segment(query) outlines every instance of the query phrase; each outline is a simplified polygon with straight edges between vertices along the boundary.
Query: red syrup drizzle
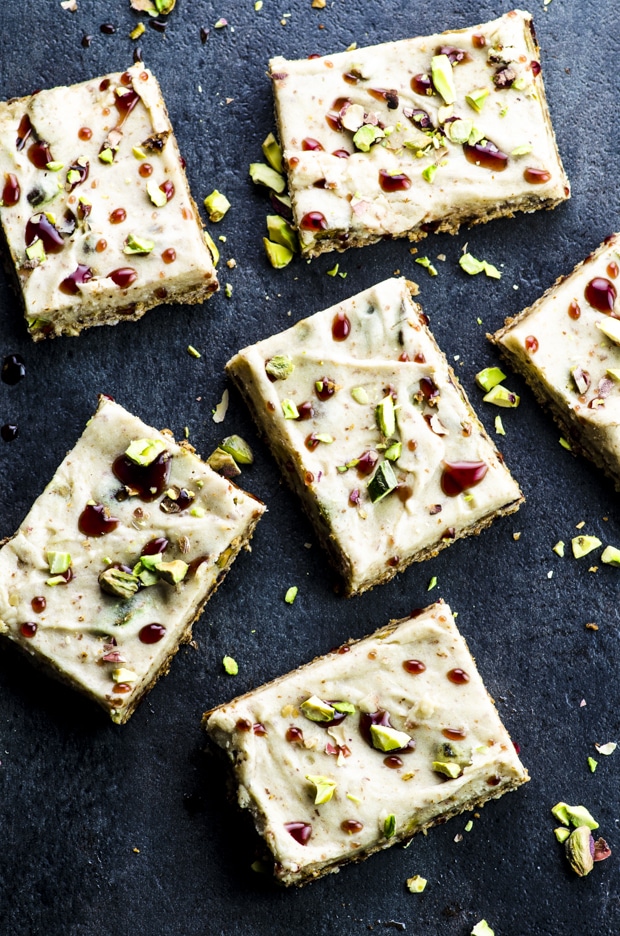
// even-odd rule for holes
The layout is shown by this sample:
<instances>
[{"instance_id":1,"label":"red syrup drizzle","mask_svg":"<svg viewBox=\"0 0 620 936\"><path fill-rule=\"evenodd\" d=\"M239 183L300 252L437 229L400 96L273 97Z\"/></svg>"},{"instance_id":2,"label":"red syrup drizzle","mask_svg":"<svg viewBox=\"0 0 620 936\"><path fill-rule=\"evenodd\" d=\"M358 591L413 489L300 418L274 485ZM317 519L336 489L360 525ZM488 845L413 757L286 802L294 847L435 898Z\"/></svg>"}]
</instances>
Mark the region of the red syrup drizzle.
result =
<instances>
[{"instance_id":1,"label":"red syrup drizzle","mask_svg":"<svg viewBox=\"0 0 620 936\"><path fill-rule=\"evenodd\" d=\"M338 312L334 317L332 324L332 336L334 340L340 342L347 339L351 330L351 323L347 315L343 312Z\"/></svg>"},{"instance_id":2,"label":"red syrup drizzle","mask_svg":"<svg viewBox=\"0 0 620 936\"><path fill-rule=\"evenodd\" d=\"M127 267L125 268L119 268L109 273L108 276L119 288L123 289L128 287L136 280L138 275L136 270L132 268Z\"/></svg>"},{"instance_id":3,"label":"red syrup drizzle","mask_svg":"<svg viewBox=\"0 0 620 936\"><path fill-rule=\"evenodd\" d=\"M384 170L380 170L379 175L379 184L383 191L390 193L409 189L411 186L411 180L405 173L399 173L392 175Z\"/></svg>"},{"instance_id":4,"label":"red syrup drizzle","mask_svg":"<svg viewBox=\"0 0 620 936\"><path fill-rule=\"evenodd\" d=\"M139 638L142 643L147 644L154 644L160 641L165 636L166 630L164 626L157 623L152 623L142 627L139 632Z\"/></svg>"},{"instance_id":5,"label":"red syrup drizzle","mask_svg":"<svg viewBox=\"0 0 620 936\"><path fill-rule=\"evenodd\" d=\"M288 822L283 825L286 830L299 844L304 846L307 845L312 833L312 828L311 824L303 822Z\"/></svg>"},{"instance_id":6,"label":"red syrup drizzle","mask_svg":"<svg viewBox=\"0 0 620 936\"><path fill-rule=\"evenodd\" d=\"M88 504L81 513L78 522L78 529L83 535L91 537L99 537L107 534L113 531L118 527L120 520L116 518L108 516L104 504Z\"/></svg>"},{"instance_id":7,"label":"red syrup drizzle","mask_svg":"<svg viewBox=\"0 0 620 936\"><path fill-rule=\"evenodd\" d=\"M80 264L74 272L61 281L59 288L61 292L70 295L77 295L79 292L79 284L85 283L93 278L93 273L90 267L86 265Z\"/></svg>"},{"instance_id":8,"label":"red syrup drizzle","mask_svg":"<svg viewBox=\"0 0 620 936\"><path fill-rule=\"evenodd\" d=\"M5 207L12 207L18 203L21 193L20 186L16 175L12 173L5 173L5 182L2 193L2 201Z\"/></svg>"},{"instance_id":9,"label":"red syrup drizzle","mask_svg":"<svg viewBox=\"0 0 620 936\"><path fill-rule=\"evenodd\" d=\"M140 466L136 464L124 454L117 457L113 463L112 468L114 474L120 482L137 494L144 502L152 501L159 497L168 484L170 472L170 454L165 450L147 466Z\"/></svg>"},{"instance_id":10,"label":"red syrup drizzle","mask_svg":"<svg viewBox=\"0 0 620 936\"><path fill-rule=\"evenodd\" d=\"M325 216L320 212L316 211L312 211L303 216L300 222L300 228L304 230L319 231L326 230L328 226Z\"/></svg>"},{"instance_id":11,"label":"red syrup drizzle","mask_svg":"<svg viewBox=\"0 0 620 936\"><path fill-rule=\"evenodd\" d=\"M463 461L452 463L446 463L441 478L441 485L443 493L451 497L457 496L467 489L475 486L482 481L488 470L488 466L483 462L468 462Z\"/></svg>"},{"instance_id":12,"label":"red syrup drizzle","mask_svg":"<svg viewBox=\"0 0 620 936\"><path fill-rule=\"evenodd\" d=\"M486 169L494 171L504 171L508 163L508 156L500 150L495 144L488 140L484 140L474 144L464 144L464 150L467 161Z\"/></svg>"},{"instance_id":13,"label":"red syrup drizzle","mask_svg":"<svg viewBox=\"0 0 620 936\"><path fill-rule=\"evenodd\" d=\"M45 214L38 214L29 219L26 225L25 240L26 238L26 246L31 246L38 237L41 241L46 253L58 253L63 250L64 244L63 239L58 231L48 219Z\"/></svg>"}]
</instances>

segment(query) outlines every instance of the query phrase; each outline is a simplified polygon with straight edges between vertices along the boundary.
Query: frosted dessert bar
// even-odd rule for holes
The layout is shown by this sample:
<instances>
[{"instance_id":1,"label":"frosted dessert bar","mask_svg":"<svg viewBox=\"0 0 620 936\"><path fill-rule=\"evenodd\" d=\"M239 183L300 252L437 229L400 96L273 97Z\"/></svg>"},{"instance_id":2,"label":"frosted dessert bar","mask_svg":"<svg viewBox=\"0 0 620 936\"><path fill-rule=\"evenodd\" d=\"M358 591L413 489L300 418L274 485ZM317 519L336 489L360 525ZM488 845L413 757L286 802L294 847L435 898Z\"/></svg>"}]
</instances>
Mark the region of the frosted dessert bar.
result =
<instances>
[{"instance_id":1,"label":"frosted dessert bar","mask_svg":"<svg viewBox=\"0 0 620 936\"><path fill-rule=\"evenodd\" d=\"M248 809L275 860L274 873L282 883L299 885L391 845L463 811L476 808L529 780L528 776L484 686L448 606L441 601L358 642L350 643L276 680L205 714L203 724L212 742L225 752L231 763L240 807Z\"/></svg>"},{"instance_id":2,"label":"frosted dessert bar","mask_svg":"<svg viewBox=\"0 0 620 936\"><path fill-rule=\"evenodd\" d=\"M212 256L204 238L203 226L188 186L181 157L157 80L141 63L122 73L115 73L69 87L59 87L0 104L0 216L5 242L17 278L29 331L35 340L58 335L77 335L83 328L141 317L149 308L164 303L195 303L204 301L218 286Z\"/></svg>"},{"instance_id":3,"label":"frosted dessert bar","mask_svg":"<svg viewBox=\"0 0 620 936\"><path fill-rule=\"evenodd\" d=\"M620 303L617 296L620 267L620 234L613 234L569 275L561 278L537 301L514 318L506 320L506 326L490 337L513 367L524 376L541 403L548 407L573 451L584 454L609 476L620 491Z\"/></svg>"},{"instance_id":4,"label":"frosted dessert bar","mask_svg":"<svg viewBox=\"0 0 620 936\"><path fill-rule=\"evenodd\" d=\"M302 250L306 256L368 244L385 237L418 240L429 231L458 232L459 226L554 206L570 196L570 187L558 153L545 96L539 51L530 14L516 9L496 20L475 27L296 61L274 58L270 63L277 121L294 215Z\"/></svg>"},{"instance_id":5,"label":"frosted dessert bar","mask_svg":"<svg viewBox=\"0 0 620 936\"><path fill-rule=\"evenodd\" d=\"M58 677L86 694L105 709L116 724L125 723L140 700L168 667L181 642L190 640L193 623L242 547L247 546L265 505L208 468L187 444L178 445L169 433L154 430L107 398L101 398L100 406L73 450L69 453L17 531L0 550L0 632Z\"/></svg>"},{"instance_id":6,"label":"frosted dessert bar","mask_svg":"<svg viewBox=\"0 0 620 936\"><path fill-rule=\"evenodd\" d=\"M461 536L479 532L498 516L516 511L523 497L482 426L426 324L427 318L411 297L412 286L403 279L390 279L244 350L228 361L227 369L244 396L288 483L299 495L321 541L344 580L347 593L356 594L387 580L413 561L426 559Z\"/></svg>"}]
</instances>

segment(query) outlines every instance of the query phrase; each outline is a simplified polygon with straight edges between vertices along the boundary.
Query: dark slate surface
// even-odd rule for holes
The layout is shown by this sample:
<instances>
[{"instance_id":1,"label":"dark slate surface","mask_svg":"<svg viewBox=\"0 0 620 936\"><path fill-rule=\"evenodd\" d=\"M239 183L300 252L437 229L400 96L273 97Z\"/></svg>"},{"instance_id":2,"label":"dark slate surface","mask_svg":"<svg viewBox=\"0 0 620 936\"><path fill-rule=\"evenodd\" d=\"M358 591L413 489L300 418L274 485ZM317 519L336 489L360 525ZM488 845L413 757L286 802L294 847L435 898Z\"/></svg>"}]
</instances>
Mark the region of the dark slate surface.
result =
<instances>
[{"instance_id":1,"label":"dark slate surface","mask_svg":"<svg viewBox=\"0 0 620 936\"><path fill-rule=\"evenodd\" d=\"M84 699L36 672L9 647L0 647L0 932L14 935L83 936L245 934L355 934L397 927L411 933L463 936L484 916L500 936L620 931L619 862L615 855L582 881L567 870L549 809L559 798L590 807L612 847L620 852L618 773L620 750L590 774L586 760L596 743L618 738L618 570L556 557L550 549L558 539L570 540L579 521L606 543L620 544L617 496L602 475L558 446L559 433L516 376L508 384L523 395L519 411L502 411L507 435L496 439L528 498L520 513L356 600L336 597L332 575L294 498L285 487L235 393L223 428L246 436L258 456L242 481L270 507L254 538L253 552L240 557L194 631L199 649L187 647L127 726L118 729ZM491 432L496 410L482 404L472 376L497 358L483 336L531 301L618 226L615 3L598 0L595 17L562 0L534 7L547 91L574 198L555 211L493 223L455 237L430 237L420 252L448 257L435 281L414 264L406 242L386 243L273 272L261 252L266 202L246 176L273 121L266 59L276 53L297 57L483 22L509 9L498 3L330 0L324 11L312 10L309 0L267 1L257 14L251 0L191 3L179 0L164 36L149 28L139 42L146 62L160 78L197 202L216 187L227 193L234 207L213 233L226 235L220 279L235 286L230 301L221 293L202 308L169 307L151 311L142 321L89 331L79 338L32 345L5 276L0 277L0 355L18 351L27 359L28 377L15 388L0 385L0 422L18 422L21 436L9 445L0 442L0 536L11 535L80 433L102 390L155 426L187 427L199 452L207 455L221 434L210 415L225 386L223 364L236 349L401 270L421 283L421 298L440 344L446 351ZM451 602L485 681L533 776L530 785L485 807L471 832L455 843L468 817L458 818L412 841L297 892L283 891L250 870L258 840L225 801L223 773L204 755L199 716L208 708L440 596ZM76 82L130 64L133 46L127 35L138 19L125 0L99 5L80 0L78 13L63 12L56 0L6 0L0 14L0 97L18 96L39 87ZM466 241L474 255L504 265L502 282L467 278L455 264ZM404 881L415 872L429 878L424 895L408 895ZM220 661L225 652L239 660L239 676L225 676ZM301 590L293 608L283 604L283 593L293 583ZM348 279L326 277L337 258ZM189 342L204 352L199 362L186 355ZM114 36L99 33L105 20L118 26ZM219 32L211 27L221 15L232 24ZM212 28L207 44L200 44L200 25ZM440 584L429 596L425 588L434 574ZM94 36L89 49L80 46L84 33Z\"/></svg>"}]
</instances>

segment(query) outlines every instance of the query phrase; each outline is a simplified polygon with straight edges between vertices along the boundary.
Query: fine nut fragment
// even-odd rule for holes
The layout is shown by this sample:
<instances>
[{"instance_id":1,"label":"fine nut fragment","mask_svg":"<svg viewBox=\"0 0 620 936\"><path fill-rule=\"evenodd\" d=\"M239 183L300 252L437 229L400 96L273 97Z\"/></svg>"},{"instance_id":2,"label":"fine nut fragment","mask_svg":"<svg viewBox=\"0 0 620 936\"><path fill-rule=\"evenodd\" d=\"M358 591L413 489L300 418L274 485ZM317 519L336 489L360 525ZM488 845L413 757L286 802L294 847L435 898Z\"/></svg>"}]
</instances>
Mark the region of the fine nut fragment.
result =
<instances>
[{"instance_id":1,"label":"fine nut fragment","mask_svg":"<svg viewBox=\"0 0 620 936\"><path fill-rule=\"evenodd\" d=\"M176 585L183 581L187 573L189 568L188 564L181 560L175 560L168 562L160 562L155 565L155 569L162 580L171 585Z\"/></svg>"},{"instance_id":2,"label":"fine nut fragment","mask_svg":"<svg viewBox=\"0 0 620 936\"><path fill-rule=\"evenodd\" d=\"M217 447L207 460L207 464L215 471L222 476L231 480L236 477L238 477L241 473L236 461L231 454L220 447Z\"/></svg>"},{"instance_id":3,"label":"fine nut fragment","mask_svg":"<svg viewBox=\"0 0 620 936\"><path fill-rule=\"evenodd\" d=\"M266 373L274 380L283 380L289 377L293 373L295 366L291 358L287 355L275 355L266 362L265 367Z\"/></svg>"},{"instance_id":4,"label":"fine nut fragment","mask_svg":"<svg viewBox=\"0 0 620 936\"><path fill-rule=\"evenodd\" d=\"M108 568L100 573L98 579L101 590L116 597L128 599L134 596L140 587L140 580L136 575L114 568Z\"/></svg>"}]
</instances>

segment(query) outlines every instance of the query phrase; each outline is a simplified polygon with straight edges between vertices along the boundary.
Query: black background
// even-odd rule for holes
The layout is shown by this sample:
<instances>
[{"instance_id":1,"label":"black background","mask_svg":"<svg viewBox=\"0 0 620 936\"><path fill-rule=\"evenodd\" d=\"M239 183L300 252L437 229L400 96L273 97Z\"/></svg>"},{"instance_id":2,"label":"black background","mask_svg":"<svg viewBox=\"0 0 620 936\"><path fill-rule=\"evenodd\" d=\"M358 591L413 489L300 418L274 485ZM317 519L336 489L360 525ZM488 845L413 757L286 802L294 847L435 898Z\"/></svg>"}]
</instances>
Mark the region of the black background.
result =
<instances>
[{"instance_id":1,"label":"black background","mask_svg":"<svg viewBox=\"0 0 620 936\"><path fill-rule=\"evenodd\" d=\"M618 227L617 6L610 0L584 5L558 0L533 5L550 107L574 197L552 213L539 212L449 236L430 236L419 254L447 255L435 280L414 263L406 241L385 243L273 271L262 254L266 197L248 180L248 163L262 159L260 143L273 127L271 92L265 73L269 56L302 57L488 21L510 8L493 2L329 0L324 11L311 9L310 0L266 1L258 13L250 0L178 1L164 36L149 27L137 44L161 82L197 203L216 187L228 195L233 208L211 234L225 236L219 278L235 287L231 300L221 292L202 307L162 307L135 323L89 330L79 338L32 344L6 276L0 277L0 355L19 351L27 361L28 377L15 387L0 385L0 421L19 424L18 440L0 444L0 537L12 534L90 417L102 390L149 423L182 434L186 425L199 452L207 456L222 435L238 431L255 447L256 461L240 480L270 508L254 536L252 554L241 555L195 629L198 648L183 647L170 670L125 727L115 727L88 701L37 672L5 641L0 652L0 932L78 936L249 934L270 935L387 932L400 922L410 933L464 936L484 916L500 936L620 931L618 753L599 757L593 743L618 739L618 571L591 557L559 559L551 549L555 542L585 531L620 547L620 526L613 487L597 470L560 448L558 431L516 376L506 382L523 397L518 411L502 411L482 403L473 374L497 360L484 335L524 307ZM298 891L284 891L250 869L259 841L226 801L223 771L204 754L200 725L201 712L440 596L448 600L533 781L483 810L470 833L463 832L466 815L389 851ZM235 351L398 271L420 282L420 298L436 335L476 406L528 498L520 512L356 600L336 596L333 577L294 496L287 490L235 392L223 427L210 418L226 384L222 366ZM6 98L128 67L134 46L127 34L140 18L125 0L99 4L80 0L78 13L64 12L56 0L7 0L0 11L0 96ZM569 871L553 833L552 805L560 799L589 806L616 854L581 881ZM473 254L503 267L501 282L465 276L456 263L466 241ZM430 882L422 895L408 894L404 880L417 872ZM226 676L220 663L225 653L238 659L239 676ZM282 599L290 584L300 586L292 608ZM506 438L493 434L493 419L502 412ZM325 276L337 259L348 278ZM104 21L117 25L114 36L99 33ZM203 353L199 361L186 354L190 342ZM587 767L588 754L600 760L595 775ZM228 29L212 29L220 15L229 19ZM93 34L91 47L81 48L82 35ZM199 27L212 30L203 45ZM427 595L430 576L439 584Z\"/></svg>"}]
</instances>

